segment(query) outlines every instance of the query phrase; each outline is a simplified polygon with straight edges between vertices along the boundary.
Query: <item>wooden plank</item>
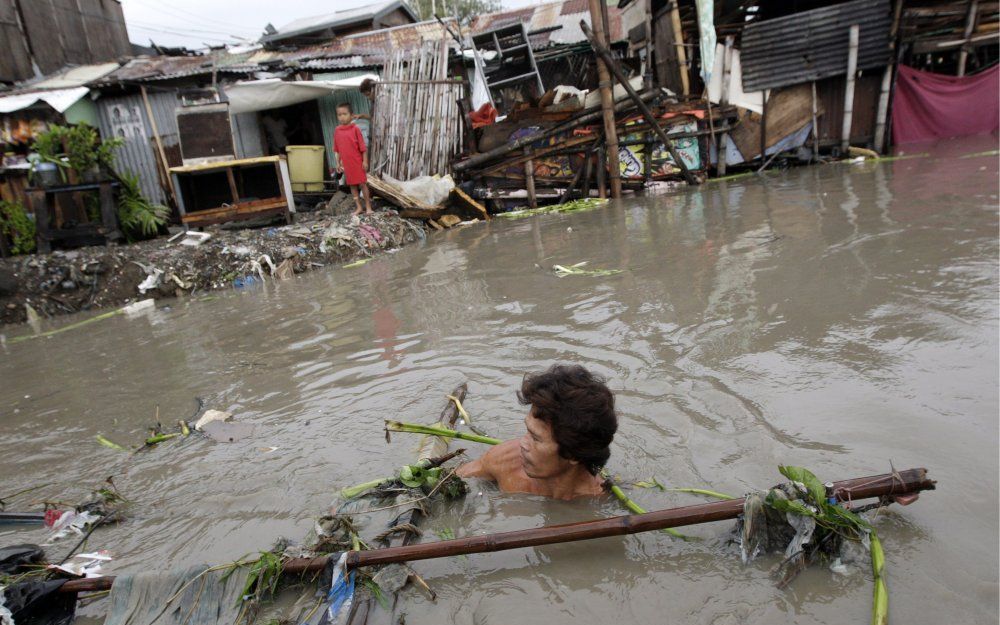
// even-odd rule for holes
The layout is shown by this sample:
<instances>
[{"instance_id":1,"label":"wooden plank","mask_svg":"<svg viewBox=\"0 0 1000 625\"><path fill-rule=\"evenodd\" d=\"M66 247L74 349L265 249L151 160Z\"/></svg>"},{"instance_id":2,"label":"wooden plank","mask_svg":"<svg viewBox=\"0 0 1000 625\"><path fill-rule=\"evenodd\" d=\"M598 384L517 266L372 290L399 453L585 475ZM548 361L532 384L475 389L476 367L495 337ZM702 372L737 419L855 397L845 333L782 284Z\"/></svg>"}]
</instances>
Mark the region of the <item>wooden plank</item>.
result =
<instances>
[{"instance_id":1,"label":"wooden plank","mask_svg":"<svg viewBox=\"0 0 1000 625\"><path fill-rule=\"evenodd\" d=\"M812 121L812 93L810 83L790 87L773 90L767 104L767 130L766 147L770 148L784 138ZM760 155L761 149L762 125L760 116L746 111L739 124L730 134L730 138L737 146L744 158L748 161ZM823 114L821 107L817 114Z\"/></svg>"},{"instance_id":2,"label":"wooden plank","mask_svg":"<svg viewBox=\"0 0 1000 625\"><path fill-rule=\"evenodd\" d=\"M272 163L285 158L280 156L268 156L264 157L257 157L242 159L238 159L208 163L175 167L170 168L170 173L184 173L201 172L227 168L228 167L259 164Z\"/></svg>"},{"instance_id":3,"label":"wooden plank","mask_svg":"<svg viewBox=\"0 0 1000 625\"><path fill-rule=\"evenodd\" d=\"M233 168L227 168L225 171L233 202L234 205L239 203L240 195L235 181L235 177L233 172Z\"/></svg>"},{"instance_id":4,"label":"wooden plank","mask_svg":"<svg viewBox=\"0 0 1000 625\"><path fill-rule=\"evenodd\" d=\"M488 220L491 218L484 205L478 202L459 188L455 187L451 192L451 200L455 203L481 215L484 220Z\"/></svg>"}]
</instances>

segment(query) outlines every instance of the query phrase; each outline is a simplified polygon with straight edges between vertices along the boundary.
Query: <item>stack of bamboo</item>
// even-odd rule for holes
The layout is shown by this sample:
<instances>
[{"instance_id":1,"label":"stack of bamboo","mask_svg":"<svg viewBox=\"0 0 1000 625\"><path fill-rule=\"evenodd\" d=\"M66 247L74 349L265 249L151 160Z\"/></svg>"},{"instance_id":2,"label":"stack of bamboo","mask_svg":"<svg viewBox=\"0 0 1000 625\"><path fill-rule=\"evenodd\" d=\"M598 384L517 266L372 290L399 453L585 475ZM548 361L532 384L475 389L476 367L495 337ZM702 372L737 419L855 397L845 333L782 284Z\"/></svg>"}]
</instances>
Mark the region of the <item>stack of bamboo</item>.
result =
<instances>
[{"instance_id":1,"label":"stack of bamboo","mask_svg":"<svg viewBox=\"0 0 1000 625\"><path fill-rule=\"evenodd\" d=\"M424 44L416 53L400 50L395 51L384 66L382 80L376 85L371 139L372 170L402 180L408 180L421 175L447 174L451 160L461 151L463 126L458 103L463 97L464 82L448 78L448 41L442 40Z\"/></svg>"}]
</instances>

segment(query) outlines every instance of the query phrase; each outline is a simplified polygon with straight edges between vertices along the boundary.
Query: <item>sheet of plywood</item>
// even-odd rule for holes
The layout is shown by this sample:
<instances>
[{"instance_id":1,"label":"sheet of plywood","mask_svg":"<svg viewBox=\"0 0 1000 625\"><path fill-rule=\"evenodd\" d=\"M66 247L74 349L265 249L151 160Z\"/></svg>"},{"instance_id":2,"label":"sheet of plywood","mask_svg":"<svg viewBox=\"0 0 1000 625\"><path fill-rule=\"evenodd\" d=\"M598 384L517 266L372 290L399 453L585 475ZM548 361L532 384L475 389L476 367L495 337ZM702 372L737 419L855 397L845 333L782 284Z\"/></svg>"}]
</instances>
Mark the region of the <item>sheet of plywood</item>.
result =
<instances>
[{"instance_id":1,"label":"sheet of plywood","mask_svg":"<svg viewBox=\"0 0 1000 625\"><path fill-rule=\"evenodd\" d=\"M772 90L766 102L766 147L771 147L787 136L799 130L812 120L812 95L810 83ZM760 155L762 119L760 115L746 111L742 111L740 123L729 135L745 159L749 161ZM821 104L820 108L818 114L822 113Z\"/></svg>"}]
</instances>

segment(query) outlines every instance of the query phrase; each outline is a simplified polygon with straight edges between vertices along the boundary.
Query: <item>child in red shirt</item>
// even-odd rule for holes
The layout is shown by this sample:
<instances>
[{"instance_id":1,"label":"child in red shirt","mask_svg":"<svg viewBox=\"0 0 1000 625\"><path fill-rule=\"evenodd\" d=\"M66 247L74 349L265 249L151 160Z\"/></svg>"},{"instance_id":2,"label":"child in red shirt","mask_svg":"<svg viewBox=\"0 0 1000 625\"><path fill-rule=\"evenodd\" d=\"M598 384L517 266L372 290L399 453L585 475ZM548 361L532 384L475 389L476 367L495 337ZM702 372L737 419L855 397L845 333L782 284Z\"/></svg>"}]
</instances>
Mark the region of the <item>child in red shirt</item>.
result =
<instances>
[{"instance_id":1,"label":"child in red shirt","mask_svg":"<svg viewBox=\"0 0 1000 625\"><path fill-rule=\"evenodd\" d=\"M362 211L362 206L359 195L359 186L365 200L366 214L372 214L370 190L367 185L368 154L364 140L359 127L353 123L353 111L350 103L341 103L336 108L338 123L333 139L333 147L336 158L335 168L337 172L345 175L346 184L349 185L357 207L353 214L358 216Z\"/></svg>"}]
</instances>

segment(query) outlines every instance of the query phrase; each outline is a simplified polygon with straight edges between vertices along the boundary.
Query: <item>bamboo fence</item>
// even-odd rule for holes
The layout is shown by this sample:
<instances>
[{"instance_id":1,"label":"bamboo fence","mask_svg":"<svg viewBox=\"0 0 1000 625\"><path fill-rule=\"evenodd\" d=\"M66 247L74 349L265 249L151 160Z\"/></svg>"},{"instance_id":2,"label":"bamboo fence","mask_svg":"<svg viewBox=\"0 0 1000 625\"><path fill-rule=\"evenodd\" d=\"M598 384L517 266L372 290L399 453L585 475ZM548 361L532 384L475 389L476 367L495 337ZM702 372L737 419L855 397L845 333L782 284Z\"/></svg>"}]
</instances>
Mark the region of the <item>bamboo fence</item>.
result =
<instances>
[{"instance_id":1,"label":"bamboo fence","mask_svg":"<svg viewBox=\"0 0 1000 625\"><path fill-rule=\"evenodd\" d=\"M458 103L463 97L464 81L448 79L448 41L426 42L416 51L395 50L384 66L381 81L376 84L371 134L371 166L373 172L406 181L422 175L445 174L449 172L450 162L462 150L463 126Z\"/></svg>"}]
</instances>

